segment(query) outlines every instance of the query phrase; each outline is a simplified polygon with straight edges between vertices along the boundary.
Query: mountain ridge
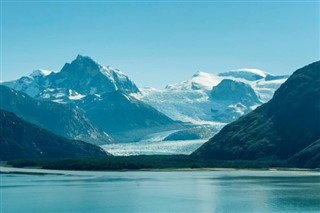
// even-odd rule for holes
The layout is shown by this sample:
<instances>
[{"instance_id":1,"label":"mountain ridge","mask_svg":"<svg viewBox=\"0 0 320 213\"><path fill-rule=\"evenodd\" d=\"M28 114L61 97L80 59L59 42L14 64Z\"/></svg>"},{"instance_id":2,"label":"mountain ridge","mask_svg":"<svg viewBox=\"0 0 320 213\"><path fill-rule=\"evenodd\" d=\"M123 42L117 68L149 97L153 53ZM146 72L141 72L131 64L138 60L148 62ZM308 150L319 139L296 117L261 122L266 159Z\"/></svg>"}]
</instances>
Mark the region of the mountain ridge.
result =
<instances>
[{"instance_id":1,"label":"mountain ridge","mask_svg":"<svg viewBox=\"0 0 320 213\"><path fill-rule=\"evenodd\" d=\"M65 105L49 101L35 99L24 93L17 91L5 86L0 85L0 96L1 100L0 104L0 108L14 113L25 120L35 124L54 133L70 139L82 140L94 144L106 144L114 141L107 133L100 130L92 124L79 108L71 105Z\"/></svg>"},{"instance_id":2,"label":"mountain ridge","mask_svg":"<svg viewBox=\"0 0 320 213\"><path fill-rule=\"evenodd\" d=\"M13 113L2 109L0 109L0 125L1 129L0 140L0 160L29 159L45 158L43 159L57 158L86 157L103 157L107 156L107 153L99 147L85 142L67 139L54 134L20 118Z\"/></svg>"}]
</instances>

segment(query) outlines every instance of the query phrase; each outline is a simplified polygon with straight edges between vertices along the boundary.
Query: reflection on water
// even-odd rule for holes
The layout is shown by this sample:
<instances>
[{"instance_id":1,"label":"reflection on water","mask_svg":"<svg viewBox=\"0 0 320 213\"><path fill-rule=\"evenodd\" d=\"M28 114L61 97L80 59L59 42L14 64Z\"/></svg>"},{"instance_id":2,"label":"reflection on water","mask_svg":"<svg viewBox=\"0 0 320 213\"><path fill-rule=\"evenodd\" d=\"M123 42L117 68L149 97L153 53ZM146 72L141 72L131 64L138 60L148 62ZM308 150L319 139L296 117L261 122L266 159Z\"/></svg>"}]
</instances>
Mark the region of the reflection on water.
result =
<instances>
[{"instance_id":1,"label":"reflection on water","mask_svg":"<svg viewBox=\"0 0 320 213\"><path fill-rule=\"evenodd\" d=\"M87 213L116 212L218 212L320 212L320 173L312 172L250 171L214 171L178 172L79 172L79 175L41 175L1 174L1 213L8 213L12 212L23 213L67 212L83 212Z\"/></svg>"}]
</instances>

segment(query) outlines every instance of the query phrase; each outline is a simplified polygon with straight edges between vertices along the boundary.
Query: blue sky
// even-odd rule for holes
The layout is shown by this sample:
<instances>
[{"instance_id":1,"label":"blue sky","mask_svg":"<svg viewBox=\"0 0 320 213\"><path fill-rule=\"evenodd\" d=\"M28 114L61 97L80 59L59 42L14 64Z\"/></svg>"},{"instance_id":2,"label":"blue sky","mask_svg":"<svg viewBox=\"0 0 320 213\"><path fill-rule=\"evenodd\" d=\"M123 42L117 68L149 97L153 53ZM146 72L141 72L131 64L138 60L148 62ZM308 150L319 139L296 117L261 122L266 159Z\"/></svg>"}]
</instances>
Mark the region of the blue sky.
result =
<instances>
[{"instance_id":1,"label":"blue sky","mask_svg":"<svg viewBox=\"0 0 320 213\"><path fill-rule=\"evenodd\" d=\"M79 2L65 1L53 2L35 1L25 3L21 1L3 1L2 6L2 80L11 80L30 73L37 68L52 70L60 70L65 63L71 61L79 54L90 56L104 65L108 65L120 69L140 86L150 86L161 88L170 83L186 80L199 70L212 73L217 73L239 68L259 68L275 74L288 74L300 67L319 59L319 2L315 1L276 2L272 1L264 2L235 1L193 2L168 1L164 2L145 1L107 2Z\"/></svg>"}]
</instances>

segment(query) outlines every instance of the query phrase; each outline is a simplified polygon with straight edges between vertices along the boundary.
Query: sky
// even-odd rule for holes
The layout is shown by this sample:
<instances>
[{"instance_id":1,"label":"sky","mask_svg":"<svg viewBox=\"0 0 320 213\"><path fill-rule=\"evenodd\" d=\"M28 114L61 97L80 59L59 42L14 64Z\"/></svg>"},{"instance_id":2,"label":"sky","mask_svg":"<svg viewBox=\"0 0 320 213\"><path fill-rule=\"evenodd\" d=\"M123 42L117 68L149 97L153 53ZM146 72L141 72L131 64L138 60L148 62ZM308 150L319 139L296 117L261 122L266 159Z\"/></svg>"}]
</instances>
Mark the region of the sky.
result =
<instances>
[{"instance_id":1,"label":"sky","mask_svg":"<svg viewBox=\"0 0 320 213\"><path fill-rule=\"evenodd\" d=\"M1 1L1 81L8 81L26 75L39 68L43 69L59 71L65 63L70 62L79 54L91 57L103 65L114 67L119 69L127 75L139 86L149 86L161 88L168 84L190 79L192 75L198 71L213 73L218 73L240 68L258 68L274 74L290 74L297 69L320 59L320 31L320 1L183 1L71 1Z\"/></svg>"}]
</instances>

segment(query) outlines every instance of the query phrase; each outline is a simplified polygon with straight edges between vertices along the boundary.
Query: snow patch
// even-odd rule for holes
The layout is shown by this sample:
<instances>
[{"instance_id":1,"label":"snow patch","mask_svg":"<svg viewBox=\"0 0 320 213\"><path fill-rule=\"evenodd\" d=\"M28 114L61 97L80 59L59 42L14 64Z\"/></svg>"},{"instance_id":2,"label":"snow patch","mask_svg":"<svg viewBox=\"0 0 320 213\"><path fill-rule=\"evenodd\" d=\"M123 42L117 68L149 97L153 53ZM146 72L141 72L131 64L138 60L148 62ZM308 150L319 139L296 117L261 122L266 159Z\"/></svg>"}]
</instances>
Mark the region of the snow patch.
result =
<instances>
[{"instance_id":1,"label":"snow patch","mask_svg":"<svg viewBox=\"0 0 320 213\"><path fill-rule=\"evenodd\" d=\"M34 71L29 75L33 77L45 76L50 75L53 71L46 70L42 69L39 69Z\"/></svg>"},{"instance_id":2,"label":"snow patch","mask_svg":"<svg viewBox=\"0 0 320 213\"><path fill-rule=\"evenodd\" d=\"M79 100L86 96L87 95L83 95L78 93L77 92L70 89L69 88L68 94L69 92L69 97L67 97L71 100Z\"/></svg>"},{"instance_id":3,"label":"snow patch","mask_svg":"<svg viewBox=\"0 0 320 213\"><path fill-rule=\"evenodd\" d=\"M239 69L232 70L230 71L237 72L242 72L253 73L259 75L263 77L267 77L266 76L271 74L269 73L268 73L259 69L246 68L243 68Z\"/></svg>"},{"instance_id":4,"label":"snow patch","mask_svg":"<svg viewBox=\"0 0 320 213\"><path fill-rule=\"evenodd\" d=\"M84 95L78 94L76 95L67 97L71 100L79 100L83 98L84 97L86 96Z\"/></svg>"}]
</instances>

